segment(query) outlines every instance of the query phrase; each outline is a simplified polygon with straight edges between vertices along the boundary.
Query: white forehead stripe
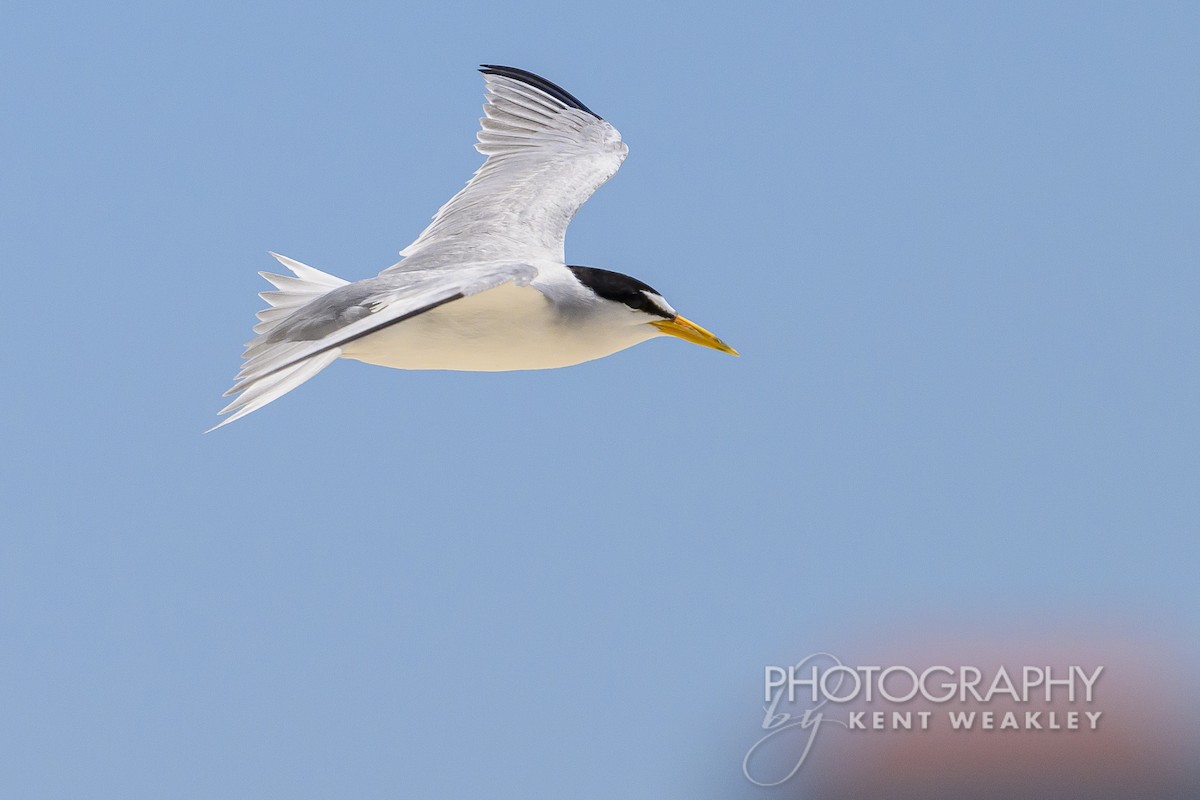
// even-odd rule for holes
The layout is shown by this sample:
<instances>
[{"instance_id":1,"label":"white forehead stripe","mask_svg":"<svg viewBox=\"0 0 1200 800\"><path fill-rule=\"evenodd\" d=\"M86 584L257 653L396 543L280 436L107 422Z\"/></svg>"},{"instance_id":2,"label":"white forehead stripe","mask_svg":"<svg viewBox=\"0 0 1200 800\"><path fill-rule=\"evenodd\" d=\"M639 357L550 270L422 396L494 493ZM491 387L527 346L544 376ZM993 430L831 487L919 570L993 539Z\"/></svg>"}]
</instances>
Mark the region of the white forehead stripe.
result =
<instances>
[{"instance_id":1,"label":"white forehead stripe","mask_svg":"<svg viewBox=\"0 0 1200 800\"><path fill-rule=\"evenodd\" d=\"M643 295L648 298L651 302L666 314L673 317L678 314L662 296L654 292L645 290L641 290Z\"/></svg>"}]
</instances>

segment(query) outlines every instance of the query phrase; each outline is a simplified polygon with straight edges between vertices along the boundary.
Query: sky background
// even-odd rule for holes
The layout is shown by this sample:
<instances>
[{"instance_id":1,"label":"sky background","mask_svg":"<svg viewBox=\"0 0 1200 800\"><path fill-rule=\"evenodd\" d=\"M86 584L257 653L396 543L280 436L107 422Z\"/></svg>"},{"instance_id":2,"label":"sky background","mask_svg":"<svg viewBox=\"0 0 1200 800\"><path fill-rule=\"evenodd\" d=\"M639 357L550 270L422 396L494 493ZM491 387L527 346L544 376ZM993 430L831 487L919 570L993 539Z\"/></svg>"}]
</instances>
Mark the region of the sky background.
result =
<instances>
[{"instance_id":1,"label":"sky background","mask_svg":"<svg viewBox=\"0 0 1200 800\"><path fill-rule=\"evenodd\" d=\"M1200 8L1192 3L663 4L617 0L603 4L7 3L0 13L0 250L4 279L0 578L0 796L16 798L761 797L741 776L741 758L758 733L762 670L824 649L880 661L910 642L1005 641L1034 658L1041 640L1096 662L1137 651L1146 663L1198 664L1200 489ZM386 268L481 161L471 146L483 97L477 63L512 64L548 76L617 126L632 151L621 172L580 211L567 239L568 262L632 273L742 352L740 360L666 339L565 371L497 374L407 373L342 361L269 407L207 437L248 337L271 249L352 280Z\"/></svg>"}]
</instances>

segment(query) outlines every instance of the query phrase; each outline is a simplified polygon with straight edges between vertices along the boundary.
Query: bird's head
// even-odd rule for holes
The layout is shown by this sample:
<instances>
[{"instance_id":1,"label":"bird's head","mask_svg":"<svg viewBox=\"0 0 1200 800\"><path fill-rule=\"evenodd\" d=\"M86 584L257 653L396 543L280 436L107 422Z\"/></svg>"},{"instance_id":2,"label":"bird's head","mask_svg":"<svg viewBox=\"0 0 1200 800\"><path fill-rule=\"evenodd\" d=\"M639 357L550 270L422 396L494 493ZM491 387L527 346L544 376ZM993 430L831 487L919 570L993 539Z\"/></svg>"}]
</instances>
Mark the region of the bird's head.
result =
<instances>
[{"instance_id":1,"label":"bird's head","mask_svg":"<svg viewBox=\"0 0 1200 800\"><path fill-rule=\"evenodd\" d=\"M612 304L629 314L628 320L631 325L647 325L657 330L652 336L666 335L736 356L738 352L709 331L679 315L655 289L635 278L619 273L591 267L568 266L576 278L603 301Z\"/></svg>"}]
</instances>

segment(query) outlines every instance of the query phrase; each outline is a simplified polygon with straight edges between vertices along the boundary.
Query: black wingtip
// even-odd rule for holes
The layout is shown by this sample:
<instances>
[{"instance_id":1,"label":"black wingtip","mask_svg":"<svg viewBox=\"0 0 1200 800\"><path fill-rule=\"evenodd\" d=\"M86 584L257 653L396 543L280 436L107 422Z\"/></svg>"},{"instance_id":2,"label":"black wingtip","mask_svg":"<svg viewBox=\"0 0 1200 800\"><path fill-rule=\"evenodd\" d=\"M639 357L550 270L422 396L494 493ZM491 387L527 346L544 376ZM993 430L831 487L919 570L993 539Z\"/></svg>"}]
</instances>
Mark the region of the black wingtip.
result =
<instances>
[{"instance_id":1,"label":"black wingtip","mask_svg":"<svg viewBox=\"0 0 1200 800\"><path fill-rule=\"evenodd\" d=\"M559 86L544 78L528 71L513 67L496 65L482 64L479 69L481 73L499 75L523 82L549 95L571 107L592 115L598 119L603 119L586 106L574 96Z\"/></svg>"}]
</instances>

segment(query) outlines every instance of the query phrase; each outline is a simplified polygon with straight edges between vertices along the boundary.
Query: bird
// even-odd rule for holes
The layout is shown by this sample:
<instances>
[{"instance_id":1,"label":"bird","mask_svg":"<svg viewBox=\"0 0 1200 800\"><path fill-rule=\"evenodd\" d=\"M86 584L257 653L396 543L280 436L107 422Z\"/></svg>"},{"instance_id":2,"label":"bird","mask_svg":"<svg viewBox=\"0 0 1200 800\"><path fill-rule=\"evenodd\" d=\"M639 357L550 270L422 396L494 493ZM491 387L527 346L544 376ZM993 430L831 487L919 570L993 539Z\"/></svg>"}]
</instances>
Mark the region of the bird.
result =
<instances>
[{"instance_id":1,"label":"bird","mask_svg":"<svg viewBox=\"0 0 1200 800\"><path fill-rule=\"evenodd\" d=\"M275 289L259 293L269 306L257 314L256 337L245 345L242 366L226 396L237 395L218 415L228 415L210 431L239 419L286 394L340 358L404 370L510 371L561 368L601 358L654 338L667 336L737 356L737 351L709 331L679 314L656 289L636 278L601 268L566 264L564 242L567 227L583 203L618 170L629 151L617 129L561 87L523 68L484 64L479 69L484 78L485 102L475 147L486 159L463 188L441 207L418 238L400 252L401 260L372 278L350 282L274 252L270 254L293 274L260 273Z\"/></svg>"}]
</instances>

